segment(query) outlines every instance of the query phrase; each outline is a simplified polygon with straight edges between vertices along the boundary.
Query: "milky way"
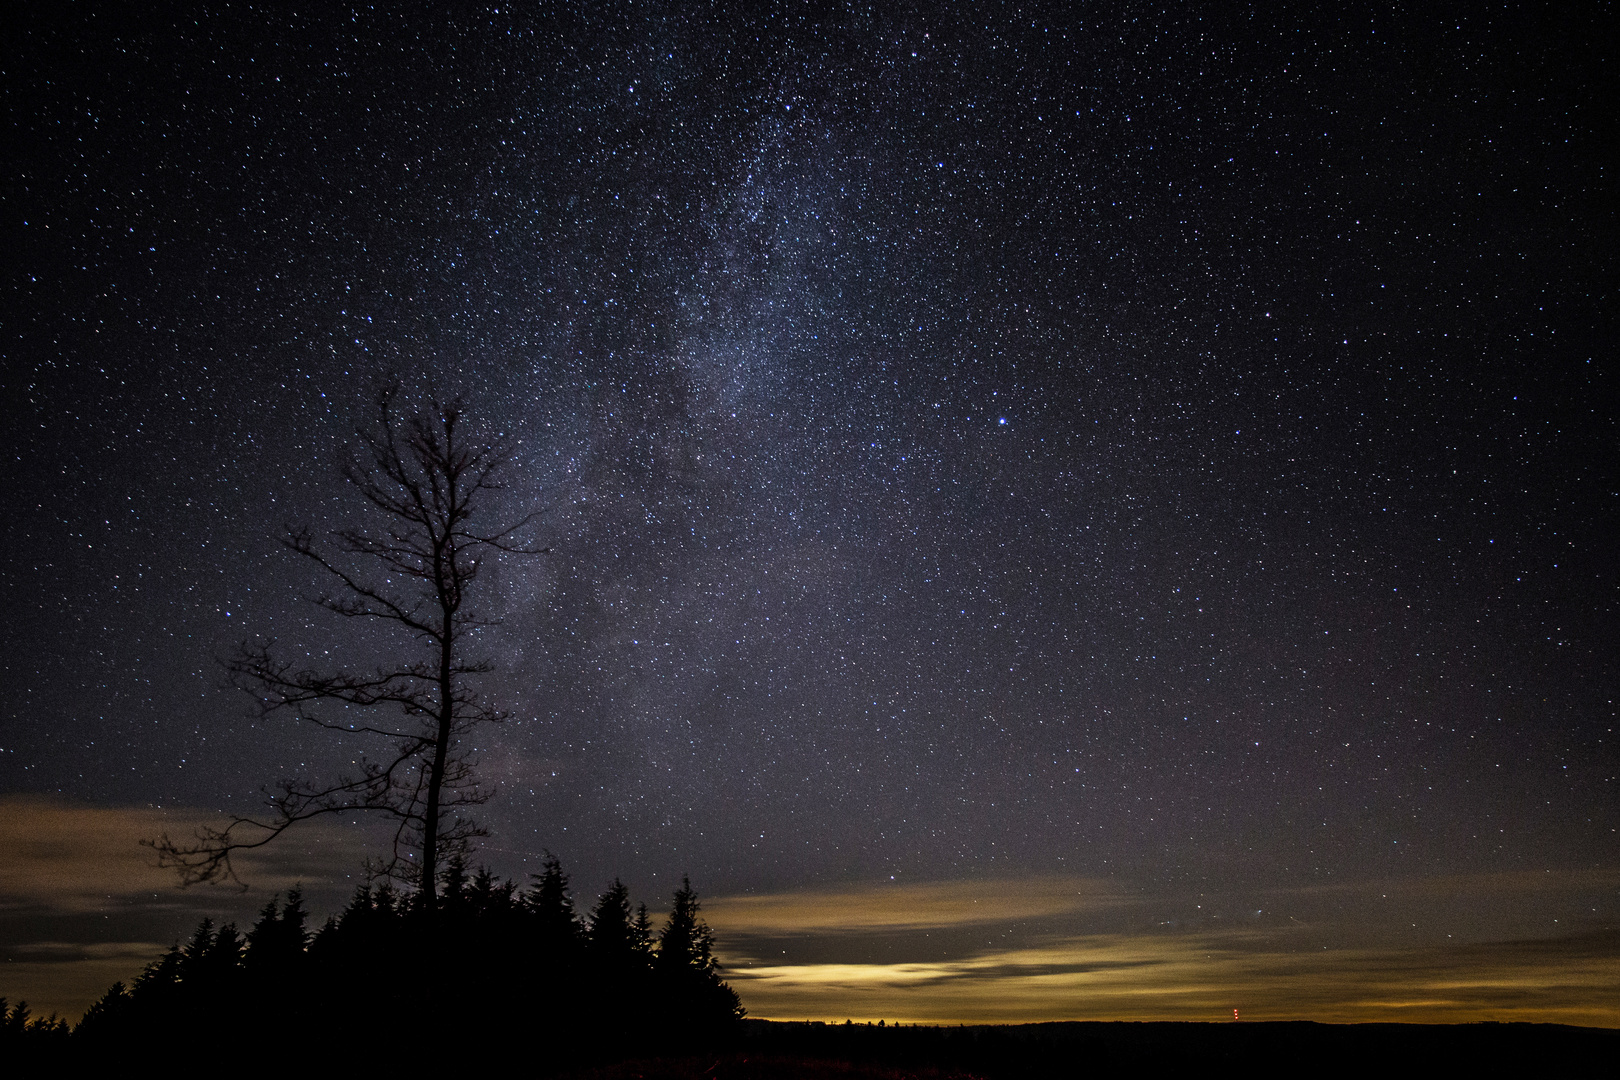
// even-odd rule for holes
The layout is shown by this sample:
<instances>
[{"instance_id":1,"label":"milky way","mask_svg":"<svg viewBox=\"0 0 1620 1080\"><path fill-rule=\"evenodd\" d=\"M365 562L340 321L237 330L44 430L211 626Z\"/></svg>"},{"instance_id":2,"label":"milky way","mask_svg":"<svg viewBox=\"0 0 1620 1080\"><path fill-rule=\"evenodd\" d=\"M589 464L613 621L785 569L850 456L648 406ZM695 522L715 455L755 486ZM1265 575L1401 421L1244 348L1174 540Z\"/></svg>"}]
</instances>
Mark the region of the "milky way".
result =
<instances>
[{"instance_id":1,"label":"milky way","mask_svg":"<svg viewBox=\"0 0 1620 1080\"><path fill-rule=\"evenodd\" d=\"M483 745L493 866L523 874L550 848L587 883L619 874L651 893L684 870L710 891L1071 873L1209 891L1373 877L1615 867L1615 450L1607 305L1615 236L1595 27L1482 17L1031 10L975 5L891 15L797 6L729 18L685 4L529 14L488 8L454 18L200 5L195 18L36 10L8 37L5 341L7 685L0 786L102 804L247 809L275 776L347 760L351 749L252 720L213 659L249 636L315 655L375 647L299 599L316 585L276 542L284 524L345 525L355 506L338 473L341 451L380 379L464 395L480 421L521 441L505 511L547 508L534 533L551 555L503 561L485 600L505 621L479 641L500 668L484 685L515 717Z\"/></svg>"}]
</instances>

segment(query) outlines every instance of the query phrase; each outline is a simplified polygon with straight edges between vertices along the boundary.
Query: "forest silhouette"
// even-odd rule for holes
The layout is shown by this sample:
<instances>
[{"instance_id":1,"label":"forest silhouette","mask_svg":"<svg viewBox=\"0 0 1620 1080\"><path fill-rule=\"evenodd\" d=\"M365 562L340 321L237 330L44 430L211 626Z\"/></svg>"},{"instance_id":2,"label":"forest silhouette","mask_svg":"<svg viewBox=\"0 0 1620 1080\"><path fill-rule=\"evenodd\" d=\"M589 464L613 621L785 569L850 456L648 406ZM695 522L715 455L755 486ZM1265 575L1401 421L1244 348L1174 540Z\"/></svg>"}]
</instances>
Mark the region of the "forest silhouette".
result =
<instances>
[{"instance_id":1,"label":"forest silhouette","mask_svg":"<svg viewBox=\"0 0 1620 1080\"><path fill-rule=\"evenodd\" d=\"M482 1050L507 1044L545 1053L540 1072L643 1053L683 1053L724 1043L745 1013L736 994L721 978L711 934L688 880L676 891L668 917L656 932L645 904L633 908L625 885L613 881L585 918L576 911L564 872L554 857L527 888L451 859L434 908L386 882L361 888L344 910L313 931L298 889L268 902L247 932L204 919L184 945L177 943L127 986L116 982L74 1026L54 1017L30 1017L26 1004L0 1005L0 1056L44 1059L129 1052L156 1039L173 1040L188 1055L242 1055L250 1046L271 1057L352 1050L382 1041L415 1059L448 1060L467 1051L469 1038Z\"/></svg>"}]
</instances>

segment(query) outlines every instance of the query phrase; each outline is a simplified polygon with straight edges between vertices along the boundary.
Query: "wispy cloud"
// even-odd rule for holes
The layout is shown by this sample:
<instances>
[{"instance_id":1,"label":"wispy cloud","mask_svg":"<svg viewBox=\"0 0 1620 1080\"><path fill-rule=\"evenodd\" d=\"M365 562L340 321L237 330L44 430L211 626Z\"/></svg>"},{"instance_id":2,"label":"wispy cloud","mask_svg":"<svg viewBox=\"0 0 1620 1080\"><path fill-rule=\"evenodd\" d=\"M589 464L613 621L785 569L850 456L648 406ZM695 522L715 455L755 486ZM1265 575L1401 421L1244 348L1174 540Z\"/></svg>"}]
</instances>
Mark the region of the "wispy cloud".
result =
<instances>
[{"instance_id":1,"label":"wispy cloud","mask_svg":"<svg viewBox=\"0 0 1620 1080\"><path fill-rule=\"evenodd\" d=\"M1082 878L1038 877L1018 880L884 885L867 889L730 896L705 903L712 921L737 934L842 933L957 927L974 924L1050 918L1115 908L1131 901L1109 882Z\"/></svg>"},{"instance_id":2,"label":"wispy cloud","mask_svg":"<svg viewBox=\"0 0 1620 1080\"><path fill-rule=\"evenodd\" d=\"M61 914L98 911L124 905L130 896L169 896L179 903L174 872L159 869L152 851L139 842L166 832L181 840L201 825L222 825L225 817L192 808L101 807L30 796L0 796L0 911L36 908ZM362 850L356 839L338 829L315 827L275 849L246 853L236 861L243 878L265 893L285 890L302 880L320 880L339 868L359 865Z\"/></svg>"},{"instance_id":3,"label":"wispy cloud","mask_svg":"<svg viewBox=\"0 0 1620 1080\"><path fill-rule=\"evenodd\" d=\"M1325 1022L1531 1020L1620 1027L1620 937L1608 935L1562 940L1435 948L1299 953L1259 949L1218 936L1081 938L947 962L870 964L850 963L736 967L728 973L753 1014L788 1019L881 1018L940 1023L1064 1020L1221 1020L1237 1009L1250 1020L1309 1019Z\"/></svg>"},{"instance_id":4,"label":"wispy cloud","mask_svg":"<svg viewBox=\"0 0 1620 1080\"><path fill-rule=\"evenodd\" d=\"M177 837L189 835L200 824L222 825L222 816L193 808L101 807L38 797L0 795L0 997L29 1000L38 1014L56 1012L75 1018L115 980L129 980L176 939L186 936L203 916L246 923L271 895L305 883L315 910L327 910L346 900L363 851L356 831L320 824L270 850L248 854L237 864L251 891L216 886L179 889L174 873L157 868L153 853L138 842L166 831Z\"/></svg>"},{"instance_id":5,"label":"wispy cloud","mask_svg":"<svg viewBox=\"0 0 1620 1080\"><path fill-rule=\"evenodd\" d=\"M729 975L753 1015L800 1019L887 1018L926 1022L1002 1022L1065 1019L1223 1019L1237 1009L1247 1018L1352 1022L1388 1020L1435 1022L1524 1019L1620 1027L1620 933L1589 928L1518 940L1459 940L1410 928L1411 904L1487 905L1508 895L1574 898L1613 887L1614 877L1594 873L1514 875L1412 880L1269 892L1263 902L1287 907L1291 894L1330 894L1338 915L1356 923L1343 944L1323 946L1334 925L1325 919L1268 918L1261 907L1241 921L1157 919L1182 901L1123 891L1101 881L1057 879L894 886L716 900L708 910L728 953ZM1114 933L1075 931L1087 922L1133 922L1139 929ZM1385 921L1381 943L1366 943L1379 918Z\"/></svg>"},{"instance_id":6,"label":"wispy cloud","mask_svg":"<svg viewBox=\"0 0 1620 1080\"><path fill-rule=\"evenodd\" d=\"M733 983L755 1016L829 1020L883 1018L942 1023L1087 1019L1222 1019L1235 1008L1251 1019L1458 1021L1522 1019L1620 1027L1620 935L1611 926L1620 872L1576 870L1370 880L1264 888L1224 897L1129 886L1107 879L1054 876L914 884L883 882L868 886L713 898L704 903ZM137 840L163 832L183 833L216 817L193 809L94 807L41 798L3 797L0 811L0 995L31 998L38 1011L78 1014L115 979L127 979L205 915L245 922L270 894L303 881L315 887L312 907L327 911L346 900L364 844L356 829L318 828L242 864L254 890L179 889Z\"/></svg>"}]
</instances>

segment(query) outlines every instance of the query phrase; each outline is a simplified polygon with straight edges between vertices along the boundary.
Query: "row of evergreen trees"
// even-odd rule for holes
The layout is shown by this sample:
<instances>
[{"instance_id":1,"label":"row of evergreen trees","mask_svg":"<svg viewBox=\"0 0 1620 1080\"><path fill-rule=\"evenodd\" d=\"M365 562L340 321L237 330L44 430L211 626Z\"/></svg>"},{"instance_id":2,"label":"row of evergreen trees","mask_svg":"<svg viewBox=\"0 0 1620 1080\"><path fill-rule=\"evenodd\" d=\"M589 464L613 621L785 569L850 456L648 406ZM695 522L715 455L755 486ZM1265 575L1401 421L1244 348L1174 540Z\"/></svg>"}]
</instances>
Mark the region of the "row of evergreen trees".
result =
<instances>
[{"instance_id":1,"label":"row of evergreen trees","mask_svg":"<svg viewBox=\"0 0 1620 1080\"><path fill-rule=\"evenodd\" d=\"M528 890L452 861L434 910L386 885L362 888L345 910L312 934L299 891L269 901L248 933L204 919L186 944L174 946L127 987L116 983L71 1030L59 1021L28 1021L26 1005L3 1037L9 1042L117 1048L160 1032L181 1033L191 1049L238 1047L251 1033L276 1032L278 1049L342 1044L407 1030L421 1036L422 1053L450 1053L450 1045L427 1038L431 1030L475 1024L482 1041L543 1045L556 1064L633 1052L663 1052L714 1044L744 1015L736 994L723 982L696 895L684 878L666 923L655 933L645 904L632 908L627 889L617 880L600 896L587 919L578 915L560 864L552 857Z\"/></svg>"},{"instance_id":2,"label":"row of evergreen trees","mask_svg":"<svg viewBox=\"0 0 1620 1080\"><path fill-rule=\"evenodd\" d=\"M11 1006L5 997L0 996L0 1052L20 1045L41 1044L56 1044L66 1040L72 1031L66 1021L54 1015L43 1017L33 1016L27 1001L21 1001Z\"/></svg>"}]
</instances>

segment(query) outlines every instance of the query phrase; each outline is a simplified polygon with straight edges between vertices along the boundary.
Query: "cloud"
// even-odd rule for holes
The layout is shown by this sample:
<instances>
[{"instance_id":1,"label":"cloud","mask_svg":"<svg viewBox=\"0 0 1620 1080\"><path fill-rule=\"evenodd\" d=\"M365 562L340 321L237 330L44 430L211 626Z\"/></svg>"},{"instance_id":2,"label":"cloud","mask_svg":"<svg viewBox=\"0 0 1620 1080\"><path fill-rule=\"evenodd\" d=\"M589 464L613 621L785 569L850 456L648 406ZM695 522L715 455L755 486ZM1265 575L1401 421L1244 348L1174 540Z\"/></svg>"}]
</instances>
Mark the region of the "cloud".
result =
<instances>
[{"instance_id":1,"label":"cloud","mask_svg":"<svg viewBox=\"0 0 1620 1080\"><path fill-rule=\"evenodd\" d=\"M1234 1007L1251 1019L1441 1022L1522 1019L1620 1027L1620 933L1604 926L1602 896L1612 897L1619 877L1604 872L1451 876L1261 890L1235 899L1148 893L1097 880L1056 878L875 887L714 900L706 905L730 978L753 1015L784 1019L883 1018L936 1023L1230 1018Z\"/></svg>"},{"instance_id":2,"label":"cloud","mask_svg":"<svg viewBox=\"0 0 1620 1080\"><path fill-rule=\"evenodd\" d=\"M158 896L174 892L175 873L157 868L155 855L139 842L166 832L177 838L188 836L201 825L222 825L225 816L191 808L101 807L31 796L0 796L0 911L31 907L60 913L101 911L135 895ZM363 856L358 837L330 825L315 824L279 848L247 853L237 859L239 873L256 887L279 892L301 881L326 877L358 864Z\"/></svg>"},{"instance_id":3,"label":"cloud","mask_svg":"<svg viewBox=\"0 0 1620 1080\"><path fill-rule=\"evenodd\" d=\"M164 832L183 837L202 824L222 825L223 816L194 808L102 807L32 796L0 796L0 997L29 1000L37 1015L55 1012L75 1019L116 980L127 982L174 941L186 937L202 917L247 924L269 896L303 883L312 910L332 910L348 898L364 851L361 831L333 823L316 823L266 849L238 859L238 871L252 889L201 886L181 890L173 872L158 869L153 853L138 842Z\"/></svg>"},{"instance_id":4,"label":"cloud","mask_svg":"<svg viewBox=\"0 0 1620 1080\"><path fill-rule=\"evenodd\" d=\"M1234 935L1183 937L1123 936L1072 939L947 962L870 964L848 963L737 967L727 973L753 1015L781 1019L883 1018L936 1023L1071 1020L1218 1020L1230 1017L1234 1008L1253 1020L1309 1019L1323 1022L1527 1020L1620 1027L1620 936L1610 934L1560 940L1433 948L1298 953L1258 948Z\"/></svg>"},{"instance_id":5,"label":"cloud","mask_svg":"<svg viewBox=\"0 0 1620 1080\"><path fill-rule=\"evenodd\" d=\"M1040 877L1015 880L882 885L846 890L727 896L705 902L704 908L711 924L730 933L751 935L861 932L928 929L1082 914L1122 905L1128 901L1111 882L1080 878Z\"/></svg>"}]
</instances>

